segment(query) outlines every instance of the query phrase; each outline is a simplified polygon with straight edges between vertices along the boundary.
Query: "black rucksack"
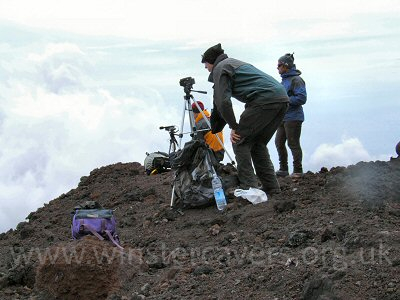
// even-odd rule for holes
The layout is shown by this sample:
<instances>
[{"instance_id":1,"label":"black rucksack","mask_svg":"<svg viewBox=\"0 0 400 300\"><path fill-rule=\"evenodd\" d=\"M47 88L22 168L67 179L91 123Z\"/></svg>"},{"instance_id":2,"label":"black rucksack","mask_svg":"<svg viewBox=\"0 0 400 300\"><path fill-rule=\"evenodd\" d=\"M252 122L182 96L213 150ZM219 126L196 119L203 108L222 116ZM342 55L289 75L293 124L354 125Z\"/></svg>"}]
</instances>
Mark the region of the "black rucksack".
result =
<instances>
[{"instance_id":1,"label":"black rucksack","mask_svg":"<svg viewBox=\"0 0 400 300\"><path fill-rule=\"evenodd\" d=\"M204 141L194 139L186 143L183 149L177 151L174 157L171 161L171 166L175 173L173 184L174 197L173 208L192 208L209 206L215 204L214 195L211 183L212 175L212 168L217 169L218 165L218 161L215 158L213 153L205 143Z\"/></svg>"}]
</instances>

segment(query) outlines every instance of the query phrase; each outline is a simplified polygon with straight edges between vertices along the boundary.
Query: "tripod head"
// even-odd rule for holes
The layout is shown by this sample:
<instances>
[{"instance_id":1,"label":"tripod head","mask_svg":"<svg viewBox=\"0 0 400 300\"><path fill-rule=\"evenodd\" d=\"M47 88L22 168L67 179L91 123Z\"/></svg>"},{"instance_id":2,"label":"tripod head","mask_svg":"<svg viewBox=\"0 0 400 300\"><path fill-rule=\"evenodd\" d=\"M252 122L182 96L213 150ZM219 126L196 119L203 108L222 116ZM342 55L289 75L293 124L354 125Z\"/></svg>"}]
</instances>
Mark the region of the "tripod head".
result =
<instances>
[{"instance_id":1,"label":"tripod head","mask_svg":"<svg viewBox=\"0 0 400 300\"><path fill-rule=\"evenodd\" d=\"M169 132L169 133L171 140L174 139L175 139L175 135L180 136L180 134L177 134L178 130L176 126L175 125L171 125L169 126L160 126L159 128L160 130L164 129Z\"/></svg>"},{"instance_id":2,"label":"tripod head","mask_svg":"<svg viewBox=\"0 0 400 300\"><path fill-rule=\"evenodd\" d=\"M172 125L168 126L160 126L159 128L160 130L165 129L165 130L170 132L175 133L178 131L175 125Z\"/></svg>"},{"instance_id":3,"label":"tripod head","mask_svg":"<svg viewBox=\"0 0 400 300\"><path fill-rule=\"evenodd\" d=\"M183 97L187 100L189 100L194 97L191 94L191 92L195 92L204 94L208 94L207 93L206 91L201 91L193 90L193 84L195 84L195 79L191 77L187 77L186 78L182 78L179 82L180 86L184 87L185 97Z\"/></svg>"}]
</instances>

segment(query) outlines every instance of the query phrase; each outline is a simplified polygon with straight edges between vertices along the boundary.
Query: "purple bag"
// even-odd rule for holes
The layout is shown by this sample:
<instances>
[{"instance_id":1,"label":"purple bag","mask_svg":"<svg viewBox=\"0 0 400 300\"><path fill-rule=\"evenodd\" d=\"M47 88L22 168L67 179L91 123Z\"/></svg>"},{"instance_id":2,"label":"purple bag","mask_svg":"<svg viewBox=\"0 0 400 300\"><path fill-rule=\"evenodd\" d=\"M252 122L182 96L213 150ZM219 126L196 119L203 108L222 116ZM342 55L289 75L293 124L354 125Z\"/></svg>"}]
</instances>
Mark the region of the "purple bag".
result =
<instances>
[{"instance_id":1,"label":"purple bag","mask_svg":"<svg viewBox=\"0 0 400 300\"><path fill-rule=\"evenodd\" d=\"M76 209L73 217L71 229L73 238L78 239L88 234L92 234L101 240L107 239L113 242L118 248L123 249L119 244L119 240L118 236L116 232L116 222L115 218L113 214L113 210L107 209Z\"/></svg>"}]
</instances>

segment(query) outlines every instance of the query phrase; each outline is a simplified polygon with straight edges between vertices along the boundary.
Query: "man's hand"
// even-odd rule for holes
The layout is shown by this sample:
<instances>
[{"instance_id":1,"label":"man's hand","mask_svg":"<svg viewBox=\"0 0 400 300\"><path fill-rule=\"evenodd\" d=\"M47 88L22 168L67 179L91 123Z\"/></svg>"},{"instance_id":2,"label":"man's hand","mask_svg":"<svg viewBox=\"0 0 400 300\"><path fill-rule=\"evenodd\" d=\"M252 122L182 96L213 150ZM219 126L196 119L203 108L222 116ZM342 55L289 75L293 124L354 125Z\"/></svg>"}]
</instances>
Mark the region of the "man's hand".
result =
<instances>
[{"instance_id":1,"label":"man's hand","mask_svg":"<svg viewBox=\"0 0 400 300\"><path fill-rule=\"evenodd\" d=\"M230 135L230 139L233 144L234 144L240 140L241 138L241 136L235 132L236 131L232 129Z\"/></svg>"}]
</instances>

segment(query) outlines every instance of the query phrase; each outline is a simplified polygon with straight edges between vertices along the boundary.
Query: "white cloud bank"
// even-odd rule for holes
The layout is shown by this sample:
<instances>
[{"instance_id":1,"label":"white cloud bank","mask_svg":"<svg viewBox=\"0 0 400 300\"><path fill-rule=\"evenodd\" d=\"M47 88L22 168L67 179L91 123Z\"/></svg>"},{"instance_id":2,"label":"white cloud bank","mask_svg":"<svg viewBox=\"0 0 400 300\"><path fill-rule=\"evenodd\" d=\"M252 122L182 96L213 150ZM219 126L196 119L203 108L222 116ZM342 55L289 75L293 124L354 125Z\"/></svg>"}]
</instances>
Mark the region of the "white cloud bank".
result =
<instances>
[{"instance_id":1,"label":"white cloud bank","mask_svg":"<svg viewBox=\"0 0 400 300\"><path fill-rule=\"evenodd\" d=\"M46 46L44 54L38 54L34 53L29 55L28 59L35 63L42 80L46 87L50 91L57 94L67 90L79 89L83 80L85 79L82 70L88 62L84 54L77 45L70 43L52 43Z\"/></svg>"},{"instance_id":2,"label":"white cloud bank","mask_svg":"<svg viewBox=\"0 0 400 300\"><path fill-rule=\"evenodd\" d=\"M363 161L367 162L369 161L382 160L387 161L391 155L381 155L378 157L371 156L364 147L358 138L343 138L341 144L322 144L317 147L310 157L309 162L311 169L318 171L321 167L325 167L330 168L338 166L348 166Z\"/></svg>"},{"instance_id":3,"label":"white cloud bank","mask_svg":"<svg viewBox=\"0 0 400 300\"><path fill-rule=\"evenodd\" d=\"M77 186L80 177L88 174L91 170L111 163L137 161L143 163L146 151L162 150L167 144L168 136L159 130L155 120L162 120L167 124L172 124L178 117L172 112L166 116L163 109L167 104L157 92L145 87L138 87L142 90L147 90L151 101L144 98L116 96L106 89L92 86L88 70L90 65L84 53L76 44L48 44L42 53L30 53L25 59L26 68L18 71L18 79L10 76L8 81L0 85L0 92L2 96L0 111L0 220L0 232L7 230L23 220L28 214L52 199Z\"/></svg>"}]
</instances>

